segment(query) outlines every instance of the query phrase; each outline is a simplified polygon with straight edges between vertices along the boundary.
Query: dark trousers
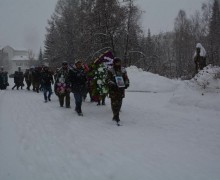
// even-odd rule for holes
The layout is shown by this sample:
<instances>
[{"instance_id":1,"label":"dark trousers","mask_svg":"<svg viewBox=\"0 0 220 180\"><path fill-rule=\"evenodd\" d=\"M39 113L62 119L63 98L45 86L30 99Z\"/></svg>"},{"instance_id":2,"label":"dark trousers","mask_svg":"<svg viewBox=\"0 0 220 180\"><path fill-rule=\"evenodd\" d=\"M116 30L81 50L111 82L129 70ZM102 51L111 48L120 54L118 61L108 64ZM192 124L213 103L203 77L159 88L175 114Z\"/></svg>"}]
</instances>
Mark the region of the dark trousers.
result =
<instances>
[{"instance_id":1,"label":"dark trousers","mask_svg":"<svg viewBox=\"0 0 220 180\"><path fill-rule=\"evenodd\" d=\"M111 105L112 111L114 116L119 116L119 114L122 104L122 98L111 98Z\"/></svg>"},{"instance_id":2,"label":"dark trousers","mask_svg":"<svg viewBox=\"0 0 220 180\"><path fill-rule=\"evenodd\" d=\"M12 89L17 88L18 91L19 87L21 87L21 90L23 86L19 83L15 83L15 84L12 88Z\"/></svg>"},{"instance_id":3,"label":"dark trousers","mask_svg":"<svg viewBox=\"0 0 220 180\"><path fill-rule=\"evenodd\" d=\"M26 80L27 88L29 90L30 90L31 82L32 81Z\"/></svg>"},{"instance_id":4,"label":"dark trousers","mask_svg":"<svg viewBox=\"0 0 220 180\"><path fill-rule=\"evenodd\" d=\"M33 82L33 91L37 91L35 92L39 93L40 82Z\"/></svg>"},{"instance_id":5,"label":"dark trousers","mask_svg":"<svg viewBox=\"0 0 220 180\"><path fill-rule=\"evenodd\" d=\"M44 85L43 87L44 97L45 101L50 100L50 98L52 94L52 90L51 85ZM47 94L48 92L48 96Z\"/></svg>"},{"instance_id":6,"label":"dark trousers","mask_svg":"<svg viewBox=\"0 0 220 180\"><path fill-rule=\"evenodd\" d=\"M78 113L80 113L82 112L81 108L82 104L82 93L78 92L75 92L74 94L75 102L75 106L76 104L75 109Z\"/></svg>"},{"instance_id":7,"label":"dark trousers","mask_svg":"<svg viewBox=\"0 0 220 180\"><path fill-rule=\"evenodd\" d=\"M64 98L65 100L65 104L68 109L70 106L70 93L63 93L65 94L58 95L61 108L62 106L63 108L64 102Z\"/></svg>"},{"instance_id":8,"label":"dark trousers","mask_svg":"<svg viewBox=\"0 0 220 180\"><path fill-rule=\"evenodd\" d=\"M102 105L100 104L105 105L105 100L106 96L102 96L101 99L102 100L98 100L98 104L96 105Z\"/></svg>"}]
</instances>

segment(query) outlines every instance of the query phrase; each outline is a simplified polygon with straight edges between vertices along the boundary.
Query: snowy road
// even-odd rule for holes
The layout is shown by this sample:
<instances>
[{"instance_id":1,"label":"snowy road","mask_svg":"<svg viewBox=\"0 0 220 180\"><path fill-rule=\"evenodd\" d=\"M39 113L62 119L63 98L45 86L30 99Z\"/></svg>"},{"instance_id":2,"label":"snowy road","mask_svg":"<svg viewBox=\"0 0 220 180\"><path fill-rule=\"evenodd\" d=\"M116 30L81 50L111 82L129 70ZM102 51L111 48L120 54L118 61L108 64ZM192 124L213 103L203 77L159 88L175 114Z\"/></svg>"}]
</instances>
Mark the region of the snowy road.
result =
<instances>
[{"instance_id":1,"label":"snowy road","mask_svg":"<svg viewBox=\"0 0 220 180\"><path fill-rule=\"evenodd\" d=\"M220 180L220 126L219 95L208 94L204 96L189 90L181 94L182 89L178 92L147 93L127 92L122 109L121 117L124 126L118 127L111 121L112 116L108 98L106 106L97 107L95 103L85 102L83 106L84 116L79 118L74 111L73 97L71 97L71 109L60 108L56 95L52 95L52 101L48 103L43 103L43 95L23 90L12 90L10 86L7 91L0 91L0 180L104 180L209 180Z\"/></svg>"}]
</instances>

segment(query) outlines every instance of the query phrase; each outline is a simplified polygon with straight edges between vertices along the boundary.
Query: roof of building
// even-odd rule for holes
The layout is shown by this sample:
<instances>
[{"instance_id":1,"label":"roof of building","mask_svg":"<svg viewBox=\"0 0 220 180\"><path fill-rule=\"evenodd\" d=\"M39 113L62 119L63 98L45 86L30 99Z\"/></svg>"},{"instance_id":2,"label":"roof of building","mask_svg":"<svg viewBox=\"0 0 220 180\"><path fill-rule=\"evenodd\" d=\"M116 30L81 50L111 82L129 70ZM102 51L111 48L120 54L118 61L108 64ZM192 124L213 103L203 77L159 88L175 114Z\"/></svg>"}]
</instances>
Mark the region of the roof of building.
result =
<instances>
[{"instance_id":1,"label":"roof of building","mask_svg":"<svg viewBox=\"0 0 220 180\"><path fill-rule=\"evenodd\" d=\"M28 51L28 49L21 47L13 47L8 45L4 47L3 48L3 49L8 48L10 48L14 50L15 51Z\"/></svg>"}]
</instances>

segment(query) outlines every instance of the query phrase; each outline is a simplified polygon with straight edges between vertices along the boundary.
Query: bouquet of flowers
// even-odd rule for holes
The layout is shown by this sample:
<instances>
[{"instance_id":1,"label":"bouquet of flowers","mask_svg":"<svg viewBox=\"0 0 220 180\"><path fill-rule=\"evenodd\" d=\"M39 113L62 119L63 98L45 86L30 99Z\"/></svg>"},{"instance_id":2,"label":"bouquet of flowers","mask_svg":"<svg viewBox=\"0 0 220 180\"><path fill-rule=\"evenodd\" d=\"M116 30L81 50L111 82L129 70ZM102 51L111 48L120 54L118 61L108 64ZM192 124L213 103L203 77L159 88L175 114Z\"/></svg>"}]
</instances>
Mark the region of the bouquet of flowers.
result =
<instances>
[{"instance_id":1,"label":"bouquet of flowers","mask_svg":"<svg viewBox=\"0 0 220 180\"><path fill-rule=\"evenodd\" d=\"M60 95L65 94L67 92L71 92L71 90L70 86L65 83L58 82L56 85L56 92Z\"/></svg>"}]
</instances>

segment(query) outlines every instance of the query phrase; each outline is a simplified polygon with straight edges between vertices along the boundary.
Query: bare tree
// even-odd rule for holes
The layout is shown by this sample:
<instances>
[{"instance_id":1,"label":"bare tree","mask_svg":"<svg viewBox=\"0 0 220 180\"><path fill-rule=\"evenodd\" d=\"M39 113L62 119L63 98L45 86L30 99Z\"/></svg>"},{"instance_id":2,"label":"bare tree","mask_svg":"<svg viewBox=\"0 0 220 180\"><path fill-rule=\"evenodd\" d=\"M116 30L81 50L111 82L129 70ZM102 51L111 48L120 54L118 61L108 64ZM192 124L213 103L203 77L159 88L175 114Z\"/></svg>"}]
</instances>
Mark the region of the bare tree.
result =
<instances>
[{"instance_id":1,"label":"bare tree","mask_svg":"<svg viewBox=\"0 0 220 180\"><path fill-rule=\"evenodd\" d=\"M35 58L35 54L34 54L33 50L29 49L28 52L29 66L30 68L32 65L36 65L36 60L33 58Z\"/></svg>"}]
</instances>

